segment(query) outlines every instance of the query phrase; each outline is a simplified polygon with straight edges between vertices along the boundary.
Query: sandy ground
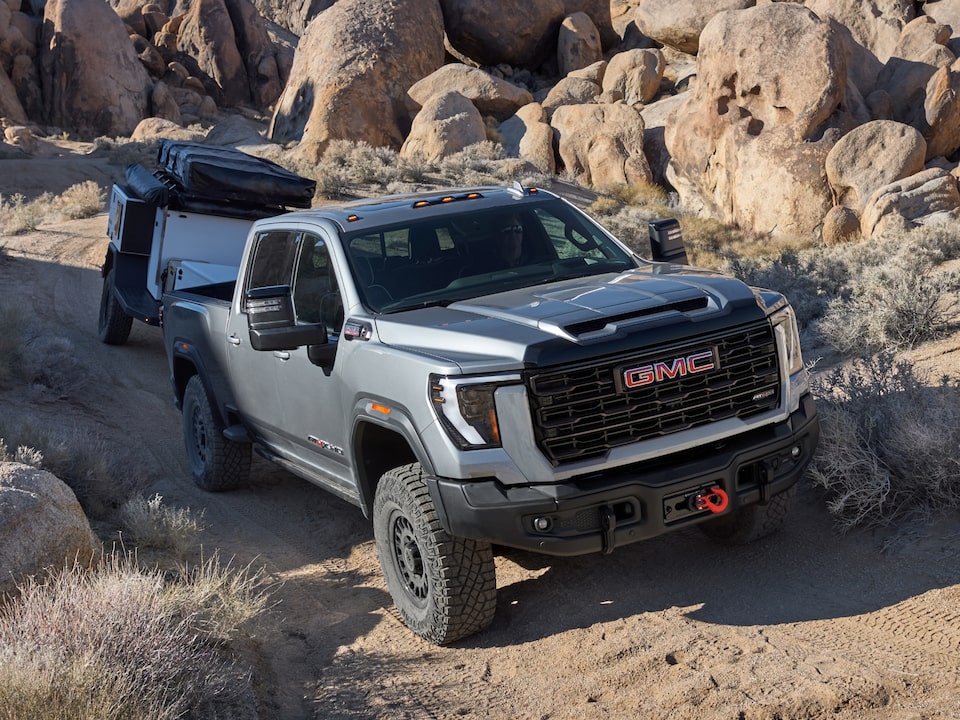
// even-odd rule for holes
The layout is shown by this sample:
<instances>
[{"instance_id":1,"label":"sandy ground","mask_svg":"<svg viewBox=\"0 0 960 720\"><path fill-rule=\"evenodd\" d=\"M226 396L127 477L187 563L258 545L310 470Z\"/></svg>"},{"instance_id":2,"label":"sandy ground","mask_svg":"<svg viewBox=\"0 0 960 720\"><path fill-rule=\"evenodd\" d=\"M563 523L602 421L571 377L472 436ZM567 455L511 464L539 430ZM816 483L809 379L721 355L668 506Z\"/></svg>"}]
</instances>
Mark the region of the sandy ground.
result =
<instances>
[{"instance_id":1,"label":"sandy ground","mask_svg":"<svg viewBox=\"0 0 960 720\"><path fill-rule=\"evenodd\" d=\"M95 432L131 454L166 503L204 512L204 549L265 567L277 585L272 613L250 633L248 645L258 693L259 718L527 718L539 720L576 718L873 719L960 718L960 513L892 531L836 534L822 497L805 481L783 532L742 549L719 548L693 529L599 556L558 560L507 550L497 556L499 601L492 628L452 647L436 648L416 638L399 621L380 576L370 525L355 508L257 459L250 486L229 494L209 495L193 487L184 458L179 415L172 403L160 331L137 323L126 347L106 347L95 338L101 262L107 244L105 215L89 219L48 225L31 234L0 238L8 259L0 265L0 303L21 305L35 332L69 339L84 378L62 399L19 388L0 391L0 411ZM0 193L61 183L65 177L107 177L118 169L64 158L62 168L53 161L0 161ZM926 364L957 353L960 336L927 353Z\"/></svg>"}]
</instances>

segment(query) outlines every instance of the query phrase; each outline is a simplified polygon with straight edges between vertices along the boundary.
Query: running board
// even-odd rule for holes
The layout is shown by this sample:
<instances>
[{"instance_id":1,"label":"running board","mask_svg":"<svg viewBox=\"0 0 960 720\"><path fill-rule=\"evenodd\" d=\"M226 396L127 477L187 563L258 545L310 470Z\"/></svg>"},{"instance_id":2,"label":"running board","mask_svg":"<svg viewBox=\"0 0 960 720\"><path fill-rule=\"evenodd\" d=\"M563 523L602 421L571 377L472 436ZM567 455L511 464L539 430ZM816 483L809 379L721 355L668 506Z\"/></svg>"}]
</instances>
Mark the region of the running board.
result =
<instances>
[{"instance_id":1,"label":"running board","mask_svg":"<svg viewBox=\"0 0 960 720\"><path fill-rule=\"evenodd\" d=\"M361 506L359 494L355 488L346 487L327 475L312 472L261 446L257 445L255 449L258 455L269 461L282 467L293 474L318 486L357 506Z\"/></svg>"}]
</instances>

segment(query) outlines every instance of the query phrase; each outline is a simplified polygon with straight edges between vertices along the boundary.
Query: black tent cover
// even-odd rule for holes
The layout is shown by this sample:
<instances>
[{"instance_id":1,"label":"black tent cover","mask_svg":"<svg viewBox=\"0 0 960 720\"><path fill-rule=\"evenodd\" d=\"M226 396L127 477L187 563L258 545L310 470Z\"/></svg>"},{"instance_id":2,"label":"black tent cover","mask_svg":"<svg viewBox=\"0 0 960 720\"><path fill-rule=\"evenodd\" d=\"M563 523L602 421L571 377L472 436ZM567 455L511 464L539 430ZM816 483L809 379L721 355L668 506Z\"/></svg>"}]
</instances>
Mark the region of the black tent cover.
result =
<instances>
[{"instance_id":1,"label":"black tent cover","mask_svg":"<svg viewBox=\"0 0 960 720\"><path fill-rule=\"evenodd\" d=\"M173 179L177 186L177 193L192 200L234 203L249 203L256 206L272 206L309 208L316 188L315 181L295 174L268 160L249 155L238 150L192 142L160 140L158 154L158 173Z\"/></svg>"}]
</instances>

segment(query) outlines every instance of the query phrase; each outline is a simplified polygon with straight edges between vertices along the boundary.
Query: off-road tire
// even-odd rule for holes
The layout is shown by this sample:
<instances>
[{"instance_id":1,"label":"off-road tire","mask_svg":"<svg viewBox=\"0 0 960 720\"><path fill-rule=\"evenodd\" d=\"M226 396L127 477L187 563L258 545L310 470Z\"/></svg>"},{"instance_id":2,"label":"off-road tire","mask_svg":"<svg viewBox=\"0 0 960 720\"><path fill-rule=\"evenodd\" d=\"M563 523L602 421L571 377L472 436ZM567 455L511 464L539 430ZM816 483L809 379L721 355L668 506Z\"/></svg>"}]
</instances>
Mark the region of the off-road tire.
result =
<instances>
[{"instance_id":1,"label":"off-road tire","mask_svg":"<svg viewBox=\"0 0 960 720\"><path fill-rule=\"evenodd\" d=\"M729 546L744 545L779 531L784 524L796 493L797 486L795 483L790 489L773 497L764 505L756 504L747 506L698 525L702 532L715 542Z\"/></svg>"},{"instance_id":2,"label":"off-road tire","mask_svg":"<svg viewBox=\"0 0 960 720\"><path fill-rule=\"evenodd\" d=\"M249 476L251 461L251 443L232 442L223 436L223 426L215 419L206 390L200 377L195 374L188 382L184 395L182 416L184 444L195 484L206 491L217 492L231 490L246 482Z\"/></svg>"},{"instance_id":3,"label":"off-road tire","mask_svg":"<svg viewBox=\"0 0 960 720\"><path fill-rule=\"evenodd\" d=\"M114 269L110 269L104 277L98 319L98 336L102 343L113 345L122 345L127 342L132 328L133 318L126 314L115 295Z\"/></svg>"},{"instance_id":4,"label":"off-road tire","mask_svg":"<svg viewBox=\"0 0 960 720\"><path fill-rule=\"evenodd\" d=\"M373 511L373 524L380 564L390 593L405 624L423 639L438 645L448 644L482 630L492 622L496 605L496 578L492 549L489 543L450 536L442 527L425 482L422 467L415 463L393 469L383 475L376 490Z\"/></svg>"}]
</instances>

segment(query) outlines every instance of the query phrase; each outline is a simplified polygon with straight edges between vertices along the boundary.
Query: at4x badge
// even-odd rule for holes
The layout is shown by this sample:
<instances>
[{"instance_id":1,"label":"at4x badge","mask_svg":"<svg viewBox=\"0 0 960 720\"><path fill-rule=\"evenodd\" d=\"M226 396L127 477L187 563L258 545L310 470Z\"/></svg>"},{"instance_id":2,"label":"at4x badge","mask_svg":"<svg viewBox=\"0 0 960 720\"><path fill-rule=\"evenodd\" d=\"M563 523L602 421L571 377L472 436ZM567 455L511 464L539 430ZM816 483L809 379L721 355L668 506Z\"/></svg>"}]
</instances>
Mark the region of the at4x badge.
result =
<instances>
[{"instance_id":1,"label":"at4x badge","mask_svg":"<svg viewBox=\"0 0 960 720\"><path fill-rule=\"evenodd\" d=\"M711 349L677 357L664 361L658 361L646 364L621 368L616 371L616 379L618 390L627 391L658 383L691 375L715 370L720 367L719 359L715 347Z\"/></svg>"}]
</instances>

